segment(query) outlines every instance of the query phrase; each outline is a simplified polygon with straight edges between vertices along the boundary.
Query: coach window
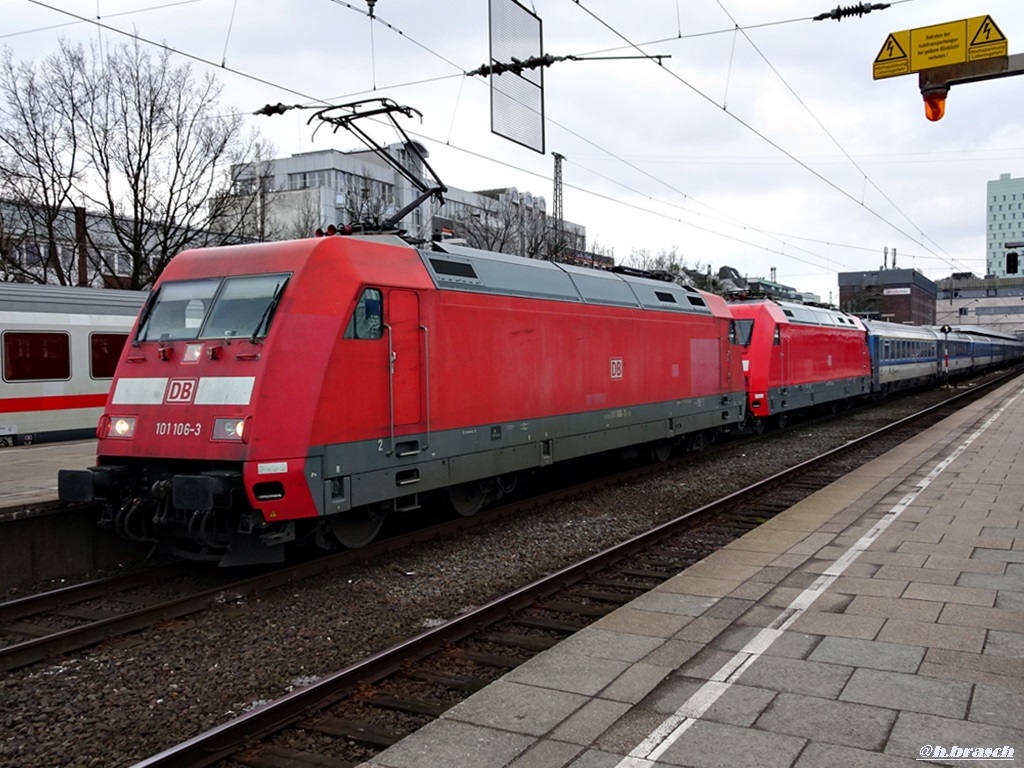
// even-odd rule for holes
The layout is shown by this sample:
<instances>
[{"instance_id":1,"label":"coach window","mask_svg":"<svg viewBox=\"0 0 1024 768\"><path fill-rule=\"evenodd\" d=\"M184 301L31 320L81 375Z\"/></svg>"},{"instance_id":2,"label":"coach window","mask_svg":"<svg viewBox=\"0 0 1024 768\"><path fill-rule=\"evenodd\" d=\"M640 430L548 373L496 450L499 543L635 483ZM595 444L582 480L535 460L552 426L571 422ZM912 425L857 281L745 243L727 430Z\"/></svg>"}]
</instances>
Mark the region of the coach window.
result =
<instances>
[{"instance_id":1,"label":"coach window","mask_svg":"<svg viewBox=\"0 0 1024 768\"><path fill-rule=\"evenodd\" d=\"M68 334L56 332L8 332L3 334L3 379L8 382L50 380L70 380L70 340Z\"/></svg>"},{"instance_id":2,"label":"coach window","mask_svg":"<svg viewBox=\"0 0 1024 768\"><path fill-rule=\"evenodd\" d=\"M383 308L382 293L379 289L367 288L363 292L357 304L344 335L345 339L381 339L383 331Z\"/></svg>"},{"instance_id":3,"label":"coach window","mask_svg":"<svg viewBox=\"0 0 1024 768\"><path fill-rule=\"evenodd\" d=\"M92 379L104 379L113 377L122 350L127 338L127 334L103 333L95 333L90 336L90 371Z\"/></svg>"}]
</instances>

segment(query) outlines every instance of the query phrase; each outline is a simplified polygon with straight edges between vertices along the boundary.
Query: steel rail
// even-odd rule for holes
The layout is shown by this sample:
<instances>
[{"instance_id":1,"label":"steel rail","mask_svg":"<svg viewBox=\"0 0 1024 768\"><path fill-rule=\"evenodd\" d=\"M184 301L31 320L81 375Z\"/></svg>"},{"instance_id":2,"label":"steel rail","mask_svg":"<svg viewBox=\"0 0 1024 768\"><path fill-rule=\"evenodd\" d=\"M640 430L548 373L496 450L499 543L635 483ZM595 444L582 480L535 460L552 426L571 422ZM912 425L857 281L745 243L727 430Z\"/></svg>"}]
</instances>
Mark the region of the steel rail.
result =
<instances>
[{"instance_id":1,"label":"steel rail","mask_svg":"<svg viewBox=\"0 0 1024 768\"><path fill-rule=\"evenodd\" d=\"M169 564L125 574L121 574L71 585L48 591L16 598L0 603L0 626L26 617L54 611L94 599L131 590L161 580L188 574L188 564L179 562Z\"/></svg>"}]
</instances>

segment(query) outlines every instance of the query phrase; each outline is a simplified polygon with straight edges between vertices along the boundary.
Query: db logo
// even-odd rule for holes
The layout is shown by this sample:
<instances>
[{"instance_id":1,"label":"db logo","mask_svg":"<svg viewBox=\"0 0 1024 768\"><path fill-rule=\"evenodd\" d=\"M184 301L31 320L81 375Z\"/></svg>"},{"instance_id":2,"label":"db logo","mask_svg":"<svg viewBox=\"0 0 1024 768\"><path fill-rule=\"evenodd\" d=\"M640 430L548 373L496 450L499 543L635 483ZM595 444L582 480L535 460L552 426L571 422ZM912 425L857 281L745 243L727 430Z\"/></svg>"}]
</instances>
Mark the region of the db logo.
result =
<instances>
[{"instance_id":1,"label":"db logo","mask_svg":"<svg viewBox=\"0 0 1024 768\"><path fill-rule=\"evenodd\" d=\"M166 403L191 403L194 396L198 381L197 379L170 379L164 401Z\"/></svg>"}]
</instances>

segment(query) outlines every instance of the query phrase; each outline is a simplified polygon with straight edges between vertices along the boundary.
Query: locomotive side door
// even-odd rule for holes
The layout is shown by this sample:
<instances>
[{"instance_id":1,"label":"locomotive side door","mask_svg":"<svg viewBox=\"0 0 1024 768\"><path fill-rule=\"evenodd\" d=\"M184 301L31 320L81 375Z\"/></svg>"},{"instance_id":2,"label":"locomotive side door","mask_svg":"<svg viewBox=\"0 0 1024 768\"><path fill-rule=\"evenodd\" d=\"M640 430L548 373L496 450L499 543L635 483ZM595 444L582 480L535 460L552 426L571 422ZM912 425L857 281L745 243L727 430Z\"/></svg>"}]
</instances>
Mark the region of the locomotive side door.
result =
<instances>
[{"instance_id":1,"label":"locomotive side door","mask_svg":"<svg viewBox=\"0 0 1024 768\"><path fill-rule=\"evenodd\" d=\"M423 381L421 371L421 334L418 296L415 292L395 289L390 291L388 298L389 306L387 327L390 337L392 405L393 405L393 425L418 424L422 419Z\"/></svg>"}]
</instances>

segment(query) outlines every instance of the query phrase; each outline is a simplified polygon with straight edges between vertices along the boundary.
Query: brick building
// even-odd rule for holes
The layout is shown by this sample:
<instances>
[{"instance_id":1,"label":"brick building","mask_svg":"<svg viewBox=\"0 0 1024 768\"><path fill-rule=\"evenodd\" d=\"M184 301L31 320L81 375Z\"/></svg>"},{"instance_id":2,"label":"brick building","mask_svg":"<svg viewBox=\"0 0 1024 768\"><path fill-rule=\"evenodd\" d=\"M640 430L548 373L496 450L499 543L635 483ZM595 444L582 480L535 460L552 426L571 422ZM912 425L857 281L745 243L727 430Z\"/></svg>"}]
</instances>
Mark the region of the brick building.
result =
<instances>
[{"instance_id":1,"label":"brick building","mask_svg":"<svg viewBox=\"0 0 1024 768\"><path fill-rule=\"evenodd\" d=\"M861 318L919 325L931 325L936 323L936 307L937 285L919 272L912 269L888 269L872 271L840 273L838 277L839 283L839 308Z\"/></svg>"}]
</instances>

